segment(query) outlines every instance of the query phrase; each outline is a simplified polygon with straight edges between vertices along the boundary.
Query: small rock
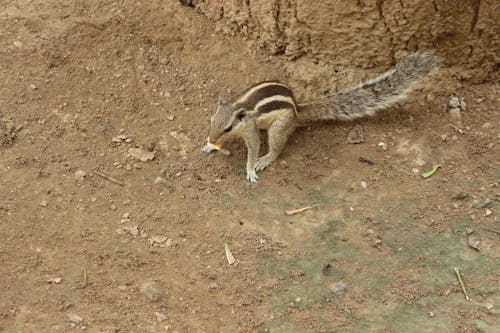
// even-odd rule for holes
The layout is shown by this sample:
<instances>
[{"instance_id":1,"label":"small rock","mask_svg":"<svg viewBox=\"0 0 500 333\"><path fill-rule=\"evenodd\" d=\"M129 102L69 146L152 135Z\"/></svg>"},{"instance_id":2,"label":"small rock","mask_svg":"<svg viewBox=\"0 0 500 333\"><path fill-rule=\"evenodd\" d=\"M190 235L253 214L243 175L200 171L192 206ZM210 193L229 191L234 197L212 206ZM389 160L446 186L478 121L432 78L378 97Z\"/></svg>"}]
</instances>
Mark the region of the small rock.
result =
<instances>
[{"instance_id":1,"label":"small rock","mask_svg":"<svg viewBox=\"0 0 500 333\"><path fill-rule=\"evenodd\" d=\"M155 312L156 319L158 322L162 322L168 320L168 316L163 313L159 312Z\"/></svg>"},{"instance_id":2,"label":"small rock","mask_svg":"<svg viewBox=\"0 0 500 333\"><path fill-rule=\"evenodd\" d=\"M36 90L37 88L37 86L33 84L31 84L30 87L32 90Z\"/></svg>"},{"instance_id":3,"label":"small rock","mask_svg":"<svg viewBox=\"0 0 500 333\"><path fill-rule=\"evenodd\" d=\"M142 149L138 148L129 148L128 151L129 156L138 160L145 162L152 160L155 158L155 152L153 151L146 151Z\"/></svg>"},{"instance_id":4,"label":"small rock","mask_svg":"<svg viewBox=\"0 0 500 333\"><path fill-rule=\"evenodd\" d=\"M367 184L365 181L361 181L360 186L364 189L366 189L368 185Z\"/></svg>"},{"instance_id":5,"label":"small rock","mask_svg":"<svg viewBox=\"0 0 500 333\"><path fill-rule=\"evenodd\" d=\"M82 170L77 170L79 171L76 171L74 175L77 180L84 180L87 175L87 173L86 172Z\"/></svg>"},{"instance_id":6,"label":"small rock","mask_svg":"<svg viewBox=\"0 0 500 333\"><path fill-rule=\"evenodd\" d=\"M218 289L218 285L214 282L215 283L210 284L208 287L209 290L213 290Z\"/></svg>"},{"instance_id":7,"label":"small rock","mask_svg":"<svg viewBox=\"0 0 500 333\"><path fill-rule=\"evenodd\" d=\"M79 325L83 323L83 318L76 314L71 313L67 314L69 321L75 324Z\"/></svg>"},{"instance_id":8,"label":"small rock","mask_svg":"<svg viewBox=\"0 0 500 333\"><path fill-rule=\"evenodd\" d=\"M412 168L412 173L417 174L421 173L419 172L421 171L417 168Z\"/></svg>"},{"instance_id":9,"label":"small rock","mask_svg":"<svg viewBox=\"0 0 500 333\"><path fill-rule=\"evenodd\" d=\"M169 121L174 121L175 120L175 116L173 115L168 115L167 118Z\"/></svg>"},{"instance_id":10,"label":"small rock","mask_svg":"<svg viewBox=\"0 0 500 333\"><path fill-rule=\"evenodd\" d=\"M156 283L149 281L141 284L139 291L145 298L151 302L155 302L159 301L162 295Z\"/></svg>"},{"instance_id":11,"label":"small rock","mask_svg":"<svg viewBox=\"0 0 500 333\"><path fill-rule=\"evenodd\" d=\"M482 127L484 129L489 129L493 127L493 125L489 122L487 122L483 124Z\"/></svg>"},{"instance_id":12,"label":"small rock","mask_svg":"<svg viewBox=\"0 0 500 333\"><path fill-rule=\"evenodd\" d=\"M379 142L377 145L377 147L383 150L386 150L387 148L387 146L385 142Z\"/></svg>"},{"instance_id":13,"label":"small rock","mask_svg":"<svg viewBox=\"0 0 500 333\"><path fill-rule=\"evenodd\" d=\"M41 206L43 207L47 207L48 206L48 202L44 200L43 199L40 203Z\"/></svg>"},{"instance_id":14,"label":"small rock","mask_svg":"<svg viewBox=\"0 0 500 333\"><path fill-rule=\"evenodd\" d=\"M492 201L488 198L486 198L482 200L474 200L473 205L472 205L474 208L481 209L489 207L492 203Z\"/></svg>"},{"instance_id":15,"label":"small rock","mask_svg":"<svg viewBox=\"0 0 500 333\"><path fill-rule=\"evenodd\" d=\"M23 45L20 41L14 41L13 44L15 47L21 48Z\"/></svg>"},{"instance_id":16,"label":"small rock","mask_svg":"<svg viewBox=\"0 0 500 333\"><path fill-rule=\"evenodd\" d=\"M451 198L454 200L464 200L470 197L470 194L466 192L460 192L453 194Z\"/></svg>"},{"instance_id":17,"label":"small rock","mask_svg":"<svg viewBox=\"0 0 500 333\"><path fill-rule=\"evenodd\" d=\"M123 227L124 230L129 232L133 237L137 237L139 234L139 229L138 225L132 225L134 226Z\"/></svg>"},{"instance_id":18,"label":"small rock","mask_svg":"<svg viewBox=\"0 0 500 333\"><path fill-rule=\"evenodd\" d=\"M473 234L474 232L475 231L471 228L467 228L466 230L466 234L469 235Z\"/></svg>"},{"instance_id":19,"label":"small rock","mask_svg":"<svg viewBox=\"0 0 500 333\"><path fill-rule=\"evenodd\" d=\"M154 180L154 185L158 185L167 183L167 180L164 178L160 176L158 177Z\"/></svg>"},{"instance_id":20,"label":"small rock","mask_svg":"<svg viewBox=\"0 0 500 333\"><path fill-rule=\"evenodd\" d=\"M432 311L427 314L432 318L435 316L434 311L433 313Z\"/></svg>"},{"instance_id":21,"label":"small rock","mask_svg":"<svg viewBox=\"0 0 500 333\"><path fill-rule=\"evenodd\" d=\"M490 209L486 209L484 217L485 215L486 217L492 215L492 211Z\"/></svg>"},{"instance_id":22,"label":"small rock","mask_svg":"<svg viewBox=\"0 0 500 333\"><path fill-rule=\"evenodd\" d=\"M481 240L477 237L469 237L468 240L468 245L472 248L476 250L480 251Z\"/></svg>"},{"instance_id":23,"label":"small rock","mask_svg":"<svg viewBox=\"0 0 500 333\"><path fill-rule=\"evenodd\" d=\"M340 295L344 293L344 292L347 288L347 284L346 284L342 281L341 281L337 283L331 288L331 291L336 295Z\"/></svg>"},{"instance_id":24,"label":"small rock","mask_svg":"<svg viewBox=\"0 0 500 333\"><path fill-rule=\"evenodd\" d=\"M461 112L460 108L451 108L449 111L450 118L459 128L463 127L462 121Z\"/></svg>"},{"instance_id":25,"label":"small rock","mask_svg":"<svg viewBox=\"0 0 500 333\"><path fill-rule=\"evenodd\" d=\"M460 107L460 101L458 97L454 96L450 97L450 98L448 106L451 108L456 108Z\"/></svg>"},{"instance_id":26,"label":"small rock","mask_svg":"<svg viewBox=\"0 0 500 333\"><path fill-rule=\"evenodd\" d=\"M351 130L348 135L347 141L350 143L355 144L364 142L364 134L363 127L359 125L355 125Z\"/></svg>"},{"instance_id":27,"label":"small rock","mask_svg":"<svg viewBox=\"0 0 500 333\"><path fill-rule=\"evenodd\" d=\"M164 247L165 245L165 243L168 239L168 237L164 236L160 236L156 235L149 238L148 241L151 246Z\"/></svg>"},{"instance_id":28,"label":"small rock","mask_svg":"<svg viewBox=\"0 0 500 333\"><path fill-rule=\"evenodd\" d=\"M123 219L129 219L130 217L130 212L125 212L122 216Z\"/></svg>"}]
</instances>

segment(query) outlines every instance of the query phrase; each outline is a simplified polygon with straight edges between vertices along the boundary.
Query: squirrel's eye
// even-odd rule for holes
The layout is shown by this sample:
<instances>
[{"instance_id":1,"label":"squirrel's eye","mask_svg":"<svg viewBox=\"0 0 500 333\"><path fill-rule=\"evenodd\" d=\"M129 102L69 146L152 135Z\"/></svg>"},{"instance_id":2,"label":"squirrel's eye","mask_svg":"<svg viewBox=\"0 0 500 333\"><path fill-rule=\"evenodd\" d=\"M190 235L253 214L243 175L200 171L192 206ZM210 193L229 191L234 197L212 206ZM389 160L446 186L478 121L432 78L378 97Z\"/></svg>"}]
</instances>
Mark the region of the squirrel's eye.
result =
<instances>
[{"instance_id":1,"label":"squirrel's eye","mask_svg":"<svg viewBox=\"0 0 500 333\"><path fill-rule=\"evenodd\" d=\"M225 133L230 132L232 129L232 125L227 127L224 129L224 131Z\"/></svg>"}]
</instances>

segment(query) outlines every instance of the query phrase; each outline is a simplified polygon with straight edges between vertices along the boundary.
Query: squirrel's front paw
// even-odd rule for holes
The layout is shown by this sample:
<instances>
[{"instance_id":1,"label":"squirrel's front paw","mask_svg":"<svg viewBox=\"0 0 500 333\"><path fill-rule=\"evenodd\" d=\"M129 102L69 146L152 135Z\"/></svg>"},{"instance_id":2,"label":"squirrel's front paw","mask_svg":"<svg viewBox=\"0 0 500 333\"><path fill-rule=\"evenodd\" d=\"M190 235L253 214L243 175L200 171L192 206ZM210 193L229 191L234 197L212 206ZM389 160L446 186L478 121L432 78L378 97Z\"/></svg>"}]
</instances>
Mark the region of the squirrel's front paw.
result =
<instances>
[{"instance_id":1,"label":"squirrel's front paw","mask_svg":"<svg viewBox=\"0 0 500 333\"><path fill-rule=\"evenodd\" d=\"M257 182L259 178L256 173L257 172L253 171L251 172L247 172L247 180L251 182L252 183L257 183Z\"/></svg>"},{"instance_id":2,"label":"squirrel's front paw","mask_svg":"<svg viewBox=\"0 0 500 333\"><path fill-rule=\"evenodd\" d=\"M202 147L201 150L202 152L206 153L210 153L217 150L217 149L211 147L207 145L206 145Z\"/></svg>"}]
</instances>

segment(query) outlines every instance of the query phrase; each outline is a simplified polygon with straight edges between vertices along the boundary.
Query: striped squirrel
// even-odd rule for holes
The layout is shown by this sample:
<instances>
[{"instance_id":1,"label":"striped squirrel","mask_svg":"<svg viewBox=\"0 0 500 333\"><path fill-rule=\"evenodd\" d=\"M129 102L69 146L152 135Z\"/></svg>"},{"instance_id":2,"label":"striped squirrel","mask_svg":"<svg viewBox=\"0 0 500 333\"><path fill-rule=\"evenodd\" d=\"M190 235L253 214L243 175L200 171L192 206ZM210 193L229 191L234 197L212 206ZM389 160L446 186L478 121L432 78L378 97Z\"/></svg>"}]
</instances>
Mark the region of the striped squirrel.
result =
<instances>
[{"instance_id":1,"label":"striped squirrel","mask_svg":"<svg viewBox=\"0 0 500 333\"><path fill-rule=\"evenodd\" d=\"M247 147L247 162L246 167L247 179L254 184L259 179L256 173L264 169L279 156L288 139L297 127L312 121L323 120L350 120L375 114L379 110L387 107L404 98L414 87L419 82L437 67L437 58L430 52L418 51L409 55L394 68L375 78L352 88L328 95L309 103L297 104L290 89L276 81L264 81L251 86L242 91L229 101L223 100L219 96L216 113L211 117L210 132L206 145L202 149L204 153L209 153L220 148L223 142L232 137L242 137ZM268 138L269 152L258 158L260 146L260 129L267 130Z\"/></svg>"}]
</instances>

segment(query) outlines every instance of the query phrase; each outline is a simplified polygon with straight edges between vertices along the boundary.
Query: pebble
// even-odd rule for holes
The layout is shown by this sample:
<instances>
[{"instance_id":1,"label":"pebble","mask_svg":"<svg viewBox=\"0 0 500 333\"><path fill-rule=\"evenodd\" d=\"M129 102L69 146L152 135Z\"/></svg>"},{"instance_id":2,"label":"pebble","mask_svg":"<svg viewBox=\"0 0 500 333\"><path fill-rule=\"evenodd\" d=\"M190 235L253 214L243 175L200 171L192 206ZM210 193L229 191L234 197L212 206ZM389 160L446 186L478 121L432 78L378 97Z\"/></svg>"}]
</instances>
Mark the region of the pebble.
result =
<instances>
[{"instance_id":1,"label":"pebble","mask_svg":"<svg viewBox=\"0 0 500 333\"><path fill-rule=\"evenodd\" d=\"M378 148L382 148L380 149L385 150L387 149L387 147L386 143L382 142L380 142L377 144Z\"/></svg>"},{"instance_id":2,"label":"pebble","mask_svg":"<svg viewBox=\"0 0 500 333\"><path fill-rule=\"evenodd\" d=\"M159 312L155 312L156 319L158 322L162 322L168 320L168 316L166 314Z\"/></svg>"},{"instance_id":3,"label":"pebble","mask_svg":"<svg viewBox=\"0 0 500 333\"><path fill-rule=\"evenodd\" d=\"M75 175L75 178L79 180L83 180L87 175L87 173L86 172L82 170L77 170L79 171L76 171L74 175Z\"/></svg>"},{"instance_id":4,"label":"pebble","mask_svg":"<svg viewBox=\"0 0 500 333\"><path fill-rule=\"evenodd\" d=\"M473 234L474 232L475 231L471 228L467 228L466 230L466 234L469 235Z\"/></svg>"},{"instance_id":5,"label":"pebble","mask_svg":"<svg viewBox=\"0 0 500 333\"><path fill-rule=\"evenodd\" d=\"M48 202L44 200L43 199L40 203L41 206L43 207L47 207L48 206Z\"/></svg>"},{"instance_id":6,"label":"pebble","mask_svg":"<svg viewBox=\"0 0 500 333\"><path fill-rule=\"evenodd\" d=\"M130 217L130 212L125 212L122 216L123 219L129 219Z\"/></svg>"},{"instance_id":7,"label":"pebble","mask_svg":"<svg viewBox=\"0 0 500 333\"><path fill-rule=\"evenodd\" d=\"M456 108L460 107L460 101L458 97L454 96L452 96L452 98L451 96L448 104L450 108Z\"/></svg>"},{"instance_id":8,"label":"pebble","mask_svg":"<svg viewBox=\"0 0 500 333\"><path fill-rule=\"evenodd\" d=\"M156 235L149 238L148 241L151 246L164 247L165 245L165 243L168 239L168 237L164 236L160 236Z\"/></svg>"},{"instance_id":9,"label":"pebble","mask_svg":"<svg viewBox=\"0 0 500 333\"><path fill-rule=\"evenodd\" d=\"M469 237L468 240L468 245L472 248L479 251L480 250L481 240L477 237Z\"/></svg>"},{"instance_id":10,"label":"pebble","mask_svg":"<svg viewBox=\"0 0 500 333\"><path fill-rule=\"evenodd\" d=\"M485 214L485 216L489 216L492 215L492 211L490 209L486 209Z\"/></svg>"},{"instance_id":11,"label":"pebble","mask_svg":"<svg viewBox=\"0 0 500 333\"><path fill-rule=\"evenodd\" d=\"M354 144L361 143L365 141L364 136L364 132L363 127L359 125L355 125L351 130L348 135L347 141L350 143Z\"/></svg>"},{"instance_id":12,"label":"pebble","mask_svg":"<svg viewBox=\"0 0 500 333\"><path fill-rule=\"evenodd\" d=\"M167 180L165 178L158 176L160 177L157 177L154 181L154 185L158 185L167 183Z\"/></svg>"},{"instance_id":13,"label":"pebble","mask_svg":"<svg viewBox=\"0 0 500 333\"><path fill-rule=\"evenodd\" d=\"M342 281L341 281L337 283L331 288L331 291L336 295L340 295L344 293L344 292L347 288L347 284L346 284Z\"/></svg>"},{"instance_id":14,"label":"pebble","mask_svg":"<svg viewBox=\"0 0 500 333\"><path fill-rule=\"evenodd\" d=\"M360 184L363 189L366 189L368 185L367 184L365 181L361 181L361 183Z\"/></svg>"},{"instance_id":15,"label":"pebble","mask_svg":"<svg viewBox=\"0 0 500 333\"><path fill-rule=\"evenodd\" d=\"M15 47L21 48L23 45L20 41L14 41L13 44Z\"/></svg>"},{"instance_id":16,"label":"pebble","mask_svg":"<svg viewBox=\"0 0 500 333\"><path fill-rule=\"evenodd\" d=\"M464 200L470 197L470 194L466 192L460 192L453 194L451 198L454 200Z\"/></svg>"},{"instance_id":17,"label":"pebble","mask_svg":"<svg viewBox=\"0 0 500 333\"><path fill-rule=\"evenodd\" d=\"M472 205L474 208L481 209L489 207L492 203L492 201L488 198L486 198L482 200L474 200L473 205Z\"/></svg>"},{"instance_id":18,"label":"pebble","mask_svg":"<svg viewBox=\"0 0 500 333\"><path fill-rule=\"evenodd\" d=\"M155 302L159 301L162 295L156 283L149 281L142 283L139 289L139 291L145 298L151 302Z\"/></svg>"},{"instance_id":19,"label":"pebble","mask_svg":"<svg viewBox=\"0 0 500 333\"><path fill-rule=\"evenodd\" d=\"M174 121L175 120L175 116L174 115L171 115L167 116L167 119L170 121Z\"/></svg>"},{"instance_id":20,"label":"pebble","mask_svg":"<svg viewBox=\"0 0 500 333\"><path fill-rule=\"evenodd\" d=\"M78 325L83 323L83 318L76 314L71 313L67 314L69 321L73 323Z\"/></svg>"},{"instance_id":21,"label":"pebble","mask_svg":"<svg viewBox=\"0 0 500 333\"><path fill-rule=\"evenodd\" d=\"M128 151L129 156L138 160L145 162L152 160L155 158L155 152L153 151L146 151L142 149L138 148L129 148Z\"/></svg>"}]
</instances>

